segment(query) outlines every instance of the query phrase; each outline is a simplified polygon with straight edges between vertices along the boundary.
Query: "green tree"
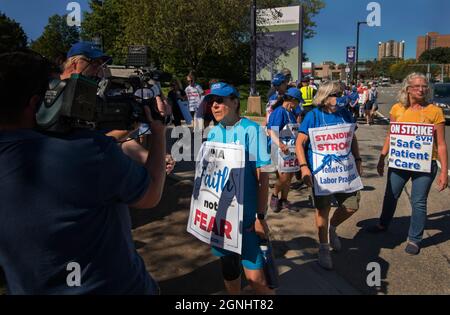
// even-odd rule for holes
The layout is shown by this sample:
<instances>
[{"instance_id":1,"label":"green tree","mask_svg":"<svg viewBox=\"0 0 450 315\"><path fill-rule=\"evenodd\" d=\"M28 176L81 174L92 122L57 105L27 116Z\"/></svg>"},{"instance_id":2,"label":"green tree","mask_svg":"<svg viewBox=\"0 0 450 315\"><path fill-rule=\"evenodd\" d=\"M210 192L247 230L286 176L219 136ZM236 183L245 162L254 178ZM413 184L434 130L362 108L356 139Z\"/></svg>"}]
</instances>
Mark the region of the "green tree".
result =
<instances>
[{"instance_id":1,"label":"green tree","mask_svg":"<svg viewBox=\"0 0 450 315\"><path fill-rule=\"evenodd\" d=\"M420 57L419 60L422 63L430 63L445 64L449 64L450 62L450 48L439 47L437 48L425 51Z\"/></svg>"},{"instance_id":2,"label":"green tree","mask_svg":"<svg viewBox=\"0 0 450 315\"><path fill-rule=\"evenodd\" d=\"M104 44L105 50L114 57L115 61L123 62L129 45L147 45L150 51L150 61L166 70L179 74L185 74L190 70L194 70L201 75L206 75L214 68L216 76L227 77L232 72L240 72L239 77L247 75L249 66L250 54L250 12L251 0L229 0L225 1L195 0L188 1L182 0L161 1L157 0L106 0L102 3L98 1L90 1L91 13L86 14L82 25L83 33L83 38L91 38L98 35L99 31L103 30L105 40ZM319 12L324 5L322 0L307 0L305 37L308 38L314 35L312 17ZM299 3L299 1L277 0L267 0L257 2L266 7L275 7Z\"/></svg>"},{"instance_id":3,"label":"green tree","mask_svg":"<svg viewBox=\"0 0 450 315\"><path fill-rule=\"evenodd\" d=\"M23 48L27 46L27 37L20 24L6 16L6 15L0 12L0 53L3 53L13 51L17 49Z\"/></svg>"},{"instance_id":4,"label":"green tree","mask_svg":"<svg viewBox=\"0 0 450 315\"><path fill-rule=\"evenodd\" d=\"M50 59L55 60L65 55L72 45L78 41L80 37L78 28L75 26L70 27L67 25L66 16L53 15L49 18L48 23L44 30L43 34L35 41L31 43L31 48Z\"/></svg>"},{"instance_id":5,"label":"green tree","mask_svg":"<svg viewBox=\"0 0 450 315\"><path fill-rule=\"evenodd\" d=\"M425 73L426 71L426 67L421 66L417 65L417 63L415 59L410 59L406 60L402 60L398 62L393 64L389 67L388 74L391 79L402 81L407 75L413 72L420 72Z\"/></svg>"}]
</instances>

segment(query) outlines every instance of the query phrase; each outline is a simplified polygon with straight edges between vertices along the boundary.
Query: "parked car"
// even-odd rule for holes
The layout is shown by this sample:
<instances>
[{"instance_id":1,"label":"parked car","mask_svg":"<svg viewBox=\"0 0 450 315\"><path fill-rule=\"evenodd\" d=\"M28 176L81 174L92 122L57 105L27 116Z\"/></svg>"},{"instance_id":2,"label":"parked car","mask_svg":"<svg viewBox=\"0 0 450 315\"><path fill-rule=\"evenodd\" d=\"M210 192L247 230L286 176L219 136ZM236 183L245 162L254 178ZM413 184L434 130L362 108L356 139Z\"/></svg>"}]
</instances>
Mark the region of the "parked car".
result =
<instances>
[{"instance_id":1,"label":"parked car","mask_svg":"<svg viewBox=\"0 0 450 315\"><path fill-rule=\"evenodd\" d=\"M432 97L433 103L442 108L445 116L446 122L450 122L450 83L435 83L433 86L432 93Z\"/></svg>"}]
</instances>

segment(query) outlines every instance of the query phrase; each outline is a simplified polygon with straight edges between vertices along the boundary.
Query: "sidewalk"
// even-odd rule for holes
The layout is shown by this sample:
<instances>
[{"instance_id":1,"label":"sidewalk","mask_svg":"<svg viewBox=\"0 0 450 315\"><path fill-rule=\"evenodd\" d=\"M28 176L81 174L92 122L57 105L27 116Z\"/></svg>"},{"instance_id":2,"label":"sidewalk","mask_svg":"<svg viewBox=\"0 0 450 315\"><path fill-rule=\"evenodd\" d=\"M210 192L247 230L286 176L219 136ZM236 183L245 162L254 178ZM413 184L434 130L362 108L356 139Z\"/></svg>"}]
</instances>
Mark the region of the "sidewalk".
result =
<instances>
[{"instance_id":1,"label":"sidewalk","mask_svg":"<svg viewBox=\"0 0 450 315\"><path fill-rule=\"evenodd\" d=\"M371 235L362 231L362 227L376 222L380 212L386 178L379 177L376 173L376 166L387 127L381 120L379 124L371 126L359 125L357 134L364 163L363 181L365 188L362 194L361 209L338 229L343 245L341 253L332 253L335 270L326 272L316 263L318 246L314 218L314 210L310 207L308 198L309 190L304 188L292 191L289 198L301 211L292 213L284 210L280 213L269 212L268 218L275 255L280 274L280 287L277 294L450 294L450 270L450 195L449 190L439 194L433 187L429 200L429 217L422 251L419 256L408 256L404 251L411 209L409 204L410 184L406 187L399 202L396 216L389 231L382 235ZM136 244L150 271L161 286L162 294L224 294L219 260L210 254L209 247L186 232L193 178L193 162L182 162L177 165L174 176L168 178L162 202L156 209L132 211ZM378 288L369 288L365 280L369 273L366 269L369 262L378 262L381 267L382 285Z\"/></svg>"}]
</instances>

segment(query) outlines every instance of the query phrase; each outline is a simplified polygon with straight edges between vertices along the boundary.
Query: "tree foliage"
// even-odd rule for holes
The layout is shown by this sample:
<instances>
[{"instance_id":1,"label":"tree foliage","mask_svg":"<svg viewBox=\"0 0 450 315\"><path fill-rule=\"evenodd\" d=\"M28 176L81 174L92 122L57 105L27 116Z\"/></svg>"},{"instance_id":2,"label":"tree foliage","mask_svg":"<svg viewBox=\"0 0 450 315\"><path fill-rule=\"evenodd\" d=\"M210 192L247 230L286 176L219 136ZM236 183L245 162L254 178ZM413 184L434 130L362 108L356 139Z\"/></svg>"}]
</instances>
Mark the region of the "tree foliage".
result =
<instances>
[{"instance_id":1,"label":"tree foliage","mask_svg":"<svg viewBox=\"0 0 450 315\"><path fill-rule=\"evenodd\" d=\"M422 54L419 59L420 62L425 63L447 64L450 64L450 48L439 47L434 49L428 50L423 53Z\"/></svg>"},{"instance_id":2,"label":"tree foliage","mask_svg":"<svg viewBox=\"0 0 450 315\"><path fill-rule=\"evenodd\" d=\"M66 55L67 51L70 49L71 45L79 41L80 36L78 28L75 26L69 27L65 16L54 15L49 18L48 23L44 30L43 34L35 41L31 43L31 48L49 59L56 60Z\"/></svg>"},{"instance_id":3,"label":"tree foliage","mask_svg":"<svg viewBox=\"0 0 450 315\"><path fill-rule=\"evenodd\" d=\"M3 53L13 51L17 49L23 48L27 46L27 37L20 24L11 19L4 14L0 12L0 53Z\"/></svg>"},{"instance_id":4,"label":"tree foliage","mask_svg":"<svg viewBox=\"0 0 450 315\"><path fill-rule=\"evenodd\" d=\"M124 62L128 45L147 45L150 52L150 61L163 69L183 76L190 70L196 71L200 75L211 76L218 76L225 79L229 77L242 78L248 76L248 72L250 56L250 16L251 0L229 0L225 1L195 0L188 1L182 0L161 1L157 0L105 0L103 1L90 1L91 12L85 14L82 26L82 38L91 39L96 36L103 35L105 50L114 57L116 63ZM312 19L324 6L323 0L306 0L305 38L313 37L315 24ZM258 5L265 8L298 4L299 0L259 0Z\"/></svg>"}]
</instances>

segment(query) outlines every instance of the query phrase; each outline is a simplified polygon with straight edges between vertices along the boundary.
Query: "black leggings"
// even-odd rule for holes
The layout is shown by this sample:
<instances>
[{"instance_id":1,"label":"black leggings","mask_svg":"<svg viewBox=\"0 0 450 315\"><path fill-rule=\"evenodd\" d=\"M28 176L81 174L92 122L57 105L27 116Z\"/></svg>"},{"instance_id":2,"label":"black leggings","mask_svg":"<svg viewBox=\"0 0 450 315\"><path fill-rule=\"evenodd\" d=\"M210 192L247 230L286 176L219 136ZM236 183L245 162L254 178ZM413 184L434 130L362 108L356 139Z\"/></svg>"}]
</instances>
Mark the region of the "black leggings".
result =
<instances>
[{"instance_id":1,"label":"black leggings","mask_svg":"<svg viewBox=\"0 0 450 315\"><path fill-rule=\"evenodd\" d=\"M233 281L238 279L241 275L241 256L237 254L232 254L220 257L222 269L223 278L227 281Z\"/></svg>"}]
</instances>

